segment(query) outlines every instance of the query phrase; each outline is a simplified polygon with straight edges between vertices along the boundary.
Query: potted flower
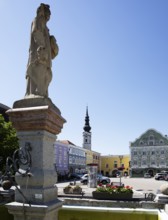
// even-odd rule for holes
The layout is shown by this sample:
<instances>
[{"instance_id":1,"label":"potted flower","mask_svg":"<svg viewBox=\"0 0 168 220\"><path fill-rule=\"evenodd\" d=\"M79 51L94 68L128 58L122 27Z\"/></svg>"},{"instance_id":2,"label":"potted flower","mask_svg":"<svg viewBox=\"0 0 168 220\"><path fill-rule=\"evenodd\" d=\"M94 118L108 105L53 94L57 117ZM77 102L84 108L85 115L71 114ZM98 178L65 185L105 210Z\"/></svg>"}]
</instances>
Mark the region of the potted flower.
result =
<instances>
[{"instance_id":1,"label":"potted flower","mask_svg":"<svg viewBox=\"0 0 168 220\"><path fill-rule=\"evenodd\" d=\"M96 191L94 191L92 192L93 198L97 199L101 199L108 200L108 199L115 200L127 200L131 199L133 195L133 191L132 187L128 186L113 186L109 184L108 184L105 186L101 184L100 183L97 187Z\"/></svg>"},{"instance_id":2,"label":"potted flower","mask_svg":"<svg viewBox=\"0 0 168 220\"><path fill-rule=\"evenodd\" d=\"M81 194L82 190L82 189L79 185L73 186L69 185L67 186L63 189L63 190L65 194Z\"/></svg>"},{"instance_id":3,"label":"potted flower","mask_svg":"<svg viewBox=\"0 0 168 220\"><path fill-rule=\"evenodd\" d=\"M64 188L63 190L65 194L72 194L73 193L73 189L72 186L69 185L65 187Z\"/></svg>"},{"instance_id":4,"label":"potted flower","mask_svg":"<svg viewBox=\"0 0 168 220\"><path fill-rule=\"evenodd\" d=\"M76 194L81 194L82 190L82 188L78 185L76 185L73 189L73 193Z\"/></svg>"}]
</instances>

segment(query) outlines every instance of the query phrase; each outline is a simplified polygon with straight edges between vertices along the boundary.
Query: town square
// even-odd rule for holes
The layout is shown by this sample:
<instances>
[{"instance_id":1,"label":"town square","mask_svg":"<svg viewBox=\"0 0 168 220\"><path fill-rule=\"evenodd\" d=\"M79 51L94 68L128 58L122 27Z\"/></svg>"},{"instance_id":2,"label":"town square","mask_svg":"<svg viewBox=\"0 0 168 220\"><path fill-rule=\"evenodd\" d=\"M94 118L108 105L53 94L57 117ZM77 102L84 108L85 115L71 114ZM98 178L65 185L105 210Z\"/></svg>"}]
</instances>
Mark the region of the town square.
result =
<instances>
[{"instance_id":1,"label":"town square","mask_svg":"<svg viewBox=\"0 0 168 220\"><path fill-rule=\"evenodd\" d=\"M4 33L0 36L1 56L1 71L2 81L1 86L0 119L0 217L5 220L90 220L95 219L132 220L168 220L168 172L167 97L167 45L168 33L166 27L168 4L166 0L160 2L156 0L143 1L121 0L90 1L64 0L58 2L51 0L21 2L17 0L13 3L8 0L0 2L1 27Z\"/></svg>"}]
</instances>

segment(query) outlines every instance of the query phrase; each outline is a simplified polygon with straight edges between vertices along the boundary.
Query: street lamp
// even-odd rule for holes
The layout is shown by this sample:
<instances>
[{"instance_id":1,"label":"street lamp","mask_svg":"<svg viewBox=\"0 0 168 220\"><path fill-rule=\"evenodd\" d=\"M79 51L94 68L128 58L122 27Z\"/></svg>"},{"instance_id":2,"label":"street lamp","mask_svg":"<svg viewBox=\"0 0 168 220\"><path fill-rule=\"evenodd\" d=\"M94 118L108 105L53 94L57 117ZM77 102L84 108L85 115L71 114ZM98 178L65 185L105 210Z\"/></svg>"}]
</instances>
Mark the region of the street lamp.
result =
<instances>
[{"instance_id":1,"label":"street lamp","mask_svg":"<svg viewBox=\"0 0 168 220\"><path fill-rule=\"evenodd\" d=\"M122 170L125 168L122 167L122 163L123 155L119 155L120 163L120 167L118 169L120 172L120 187L121 185L121 178Z\"/></svg>"}]
</instances>

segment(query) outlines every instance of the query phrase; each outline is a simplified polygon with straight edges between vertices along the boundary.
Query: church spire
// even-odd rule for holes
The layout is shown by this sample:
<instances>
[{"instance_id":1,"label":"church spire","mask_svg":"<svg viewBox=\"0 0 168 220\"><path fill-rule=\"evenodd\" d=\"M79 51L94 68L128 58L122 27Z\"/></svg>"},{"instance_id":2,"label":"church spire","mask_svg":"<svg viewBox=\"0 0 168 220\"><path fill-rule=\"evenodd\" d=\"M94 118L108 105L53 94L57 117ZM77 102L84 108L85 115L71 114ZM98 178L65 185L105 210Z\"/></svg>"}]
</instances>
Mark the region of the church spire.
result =
<instances>
[{"instance_id":1,"label":"church spire","mask_svg":"<svg viewBox=\"0 0 168 220\"><path fill-rule=\"evenodd\" d=\"M83 134L83 148L86 149L91 150L91 128L89 122L88 107L86 109L85 124L83 128L84 129Z\"/></svg>"},{"instance_id":2,"label":"church spire","mask_svg":"<svg viewBox=\"0 0 168 220\"><path fill-rule=\"evenodd\" d=\"M89 132L90 133L91 128L89 122L88 108L88 107L87 105L86 111L85 124L83 128L85 132Z\"/></svg>"}]
</instances>

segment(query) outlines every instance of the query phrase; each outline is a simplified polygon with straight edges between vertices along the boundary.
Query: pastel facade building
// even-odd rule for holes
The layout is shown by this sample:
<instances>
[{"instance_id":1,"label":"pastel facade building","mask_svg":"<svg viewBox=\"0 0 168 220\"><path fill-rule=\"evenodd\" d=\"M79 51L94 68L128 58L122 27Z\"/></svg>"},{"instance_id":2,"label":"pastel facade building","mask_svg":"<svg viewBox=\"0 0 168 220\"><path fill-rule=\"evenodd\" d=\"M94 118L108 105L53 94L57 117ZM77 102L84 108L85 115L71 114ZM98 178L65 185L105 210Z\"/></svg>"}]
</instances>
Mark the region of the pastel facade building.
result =
<instances>
[{"instance_id":1,"label":"pastel facade building","mask_svg":"<svg viewBox=\"0 0 168 220\"><path fill-rule=\"evenodd\" d=\"M80 173L82 174L86 172L86 155L84 149L80 147L73 145L69 145L69 169L70 173Z\"/></svg>"},{"instance_id":2,"label":"pastel facade building","mask_svg":"<svg viewBox=\"0 0 168 220\"><path fill-rule=\"evenodd\" d=\"M67 140L64 140L60 141L56 141L54 145L55 151L55 158L54 165L58 176L58 180L63 180L68 178L69 173L85 173L86 171L86 159L85 152L83 149L83 148L76 146L71 142Z\"/></svg>"},{"instance_id":3,"label":"pastel facade building","mask_svg":"<svg viewBox=\"0 0 168 220\"><path fill-rule=\"evenodd\" d=\"M58 175L63 176L68 175L69 171L69 150L68 145L60 142L61 141L56 141L54 145L55 159L54 163L55 169Z\"/></svg>"},{"instance_id":4,"label":"pastel facade building","mask_svg":"<svg viewBox=\"0 0 168 220\"><path fill-rule=\"evenodd\" d=\"M162 134L153 129L149 129L133 142L130 143L130 154L131 158L130 159L131 163L131 167L130 172L132 177L141 177L146 173L151 173L149 174L154 175L158 172L160 172L164 170L168 171L168 139L166 135L162 135Z\"/></svg>"},{"instance_id":5,"label":"pastel facade building","mask_svg":"<svg viewBox=\"0 0 168 220\"><path fill-rule=\"evenodd\" d=\"M106 176L115 177L116 177L117 174L119 174L119 172L122 172L122 175L129 175L130 156L131 155L104 155L106 156L101 156L101 173Z\"/></svg>"}]
</instances>

